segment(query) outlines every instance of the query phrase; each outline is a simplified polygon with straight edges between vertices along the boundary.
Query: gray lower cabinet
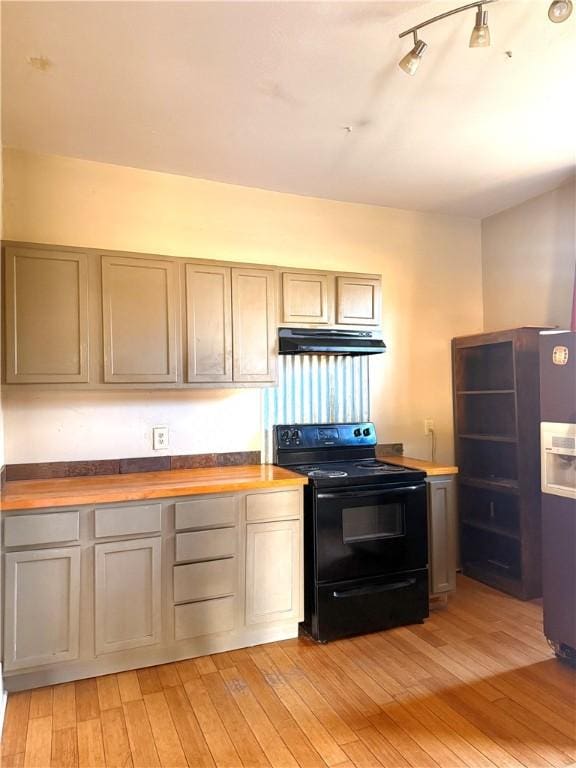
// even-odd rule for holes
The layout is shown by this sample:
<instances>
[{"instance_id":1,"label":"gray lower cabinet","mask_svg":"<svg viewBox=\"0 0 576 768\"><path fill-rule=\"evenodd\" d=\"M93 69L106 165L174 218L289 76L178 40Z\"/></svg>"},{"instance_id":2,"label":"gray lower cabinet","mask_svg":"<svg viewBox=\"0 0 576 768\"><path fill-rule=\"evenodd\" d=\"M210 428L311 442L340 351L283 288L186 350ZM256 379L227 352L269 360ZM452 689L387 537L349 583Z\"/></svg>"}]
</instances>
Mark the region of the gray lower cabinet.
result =
<instances>
[{"instance_id":1,"label":"gray lower cabinet","mask_svg":"<svg viewBox=\"0 0 576 768\"><path fill-rule=\"evenodd\" d=\"M246 526L246 594L245 617L247 625L265 622L300 620L302 607L301 592L300 560L301 544L301 525L299 520L284 520L276 522L251 523Z\"/></svg>"},{"instance_id":2,"label":"gray lower cabinet","mask_svg":"<svg viewBox=\"0 0 576 768\"><path fill-rule=\"evenodd\" d=\"M458 528L456 516L455 482L453 476L433 476L427 478L428 498L430 595L435 596L452 591L456 588L457 553L457 532Z\"/></svg>"},{"instance_id":3,"label":"gray lower cabinet","mask_svg":"<svg viewBox=\"0 0 576 768\"><path fill-rule=\"evenodd\" d=\"M95 649L97 655L149 645L160 642L162 625L161 620L161 537L95 544Z\"/></svg>"},{"instance_id":4,"label":"gray lower cabinet","mask_svg":"<svg viewBox=\"0 0 576 768\"><path fill-rule=\"evenodd\" d=\"M7 690L17 690L178 660L296 636L303 605L302 490L299 486L204 495L149 502L130 502L73 509L49 509L3 514L4 566L4 669Z\"/></svg>"},{"instance_id":5,"label":"gray lower cabinet","mask_svg":"<svg viewBox=\"0 0 576 768\"><path fill-rule=\"evenodd\" d=\"M79 654L80 591L80 547L21 551L5 554L4 661L4 670L8 671L74 660Z\"/></svg>"}]
</instances>

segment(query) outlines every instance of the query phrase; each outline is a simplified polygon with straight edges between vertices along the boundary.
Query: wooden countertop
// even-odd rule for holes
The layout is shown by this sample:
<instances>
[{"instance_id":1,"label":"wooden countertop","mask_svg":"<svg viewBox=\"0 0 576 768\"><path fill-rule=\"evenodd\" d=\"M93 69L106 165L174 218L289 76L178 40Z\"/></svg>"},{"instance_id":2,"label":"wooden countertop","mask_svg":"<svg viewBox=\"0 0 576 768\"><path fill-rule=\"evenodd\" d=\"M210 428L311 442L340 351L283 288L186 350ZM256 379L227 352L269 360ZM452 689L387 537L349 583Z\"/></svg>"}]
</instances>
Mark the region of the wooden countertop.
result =
<instances>
[{"instance_id":1,"label":"wooden countertop","mask_svg":"<svg viewBox=\"0 0 576 768\"><path fill-rule=\"evenodd\" d=\"M450 465L446 465L409 457L396 455L380 455L379 453L378 458L392 464L409 468L421 470L426 472L427 476L434 476L453 475L458 474L458 467Z\"/></svg>"},{"instance_id":2,"label":"wooden countertop","mask_svg":"<svg viewBox=\"0 0 576 768\"><path fill-rule=\"evenodd\" d=\"M1 510L6 511L29 510L50 507L60 507L154 499L202 494L233 492L307 484L307 477L273 465L247 465L243 466L218 467L100 476L7 482L1 494Z\"/></svg>"}]
</instances>

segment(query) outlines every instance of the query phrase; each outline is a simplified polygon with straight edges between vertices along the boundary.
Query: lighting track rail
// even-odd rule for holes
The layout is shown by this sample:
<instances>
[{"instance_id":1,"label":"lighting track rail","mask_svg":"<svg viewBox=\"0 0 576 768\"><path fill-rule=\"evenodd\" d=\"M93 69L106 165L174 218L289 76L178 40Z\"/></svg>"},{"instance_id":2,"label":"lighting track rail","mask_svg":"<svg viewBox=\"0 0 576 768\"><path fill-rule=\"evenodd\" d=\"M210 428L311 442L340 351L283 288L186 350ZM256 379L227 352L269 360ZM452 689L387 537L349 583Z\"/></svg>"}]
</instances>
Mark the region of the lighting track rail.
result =
<instances>
[{"instance_id":1,"label":"lighting track rail","mask_svg":"<svg viewBox=\"0 0 576 768\"><path fill-rule=\"evenodd\" d=\"M399 38L413 34L414 46L399 62L399 67L409 75L415 75L423 55L427 48L427 43L418 37L418 30L456 14L472 9L476 9L475 23L470 38L469 47L473 48L490 46L490 33L488 25L488 13L483 7L498 0L480 0L470 3L445 12L424 21L400 33ZM549 19L555 23L563 22L571 15L573 8L573 0L552 0L548 12Z\"/></svg>"}]
</instances>

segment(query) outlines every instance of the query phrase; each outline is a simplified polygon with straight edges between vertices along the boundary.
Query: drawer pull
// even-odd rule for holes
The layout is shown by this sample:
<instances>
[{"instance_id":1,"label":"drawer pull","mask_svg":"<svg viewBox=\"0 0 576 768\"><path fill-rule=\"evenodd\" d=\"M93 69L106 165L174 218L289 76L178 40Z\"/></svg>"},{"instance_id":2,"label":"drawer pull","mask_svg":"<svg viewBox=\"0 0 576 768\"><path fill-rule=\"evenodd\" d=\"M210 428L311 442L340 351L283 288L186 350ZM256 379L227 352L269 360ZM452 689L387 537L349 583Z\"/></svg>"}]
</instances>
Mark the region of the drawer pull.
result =
<instances>
[{"instance_id":1,"label":"drawer pull","mask_svg":"<svg viewBox=\"0 0 576 768\"><path fill-rule=\"evenodd\" d=\"M416 579L412 578L404 580L381 585L371 585L364 587L351 588L347 590L333 591L333 597L337 599L352 597L356 597L373 594L398 590L403 589L407 587L412 586L416 583Z\"/></svg>"}]
</instances>

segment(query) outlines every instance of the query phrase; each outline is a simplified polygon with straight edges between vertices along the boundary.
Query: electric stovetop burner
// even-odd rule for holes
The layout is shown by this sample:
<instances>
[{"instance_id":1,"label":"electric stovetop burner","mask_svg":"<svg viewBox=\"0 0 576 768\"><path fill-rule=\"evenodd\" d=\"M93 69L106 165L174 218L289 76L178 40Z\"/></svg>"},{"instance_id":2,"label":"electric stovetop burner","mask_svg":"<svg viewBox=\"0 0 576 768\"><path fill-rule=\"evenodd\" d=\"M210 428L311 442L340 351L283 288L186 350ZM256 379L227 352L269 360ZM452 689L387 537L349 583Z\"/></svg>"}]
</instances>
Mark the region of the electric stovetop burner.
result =
<instances>
[{"instance_id":1,"label":"electric stovetop burner","mask_svg":"<svg viewBox=\"0 0 576 768\"><path fill-rule=\"evenodd\" d=\"M390 464L374 459L370 459L353 464L355 468L361 469L365 469L380 473L400 473L408 471L404 467Z\"/></svg>"},{"instance_id":2,"label":"electric stovetop burner","mask_svg":"<svg viewBox=\"0 0 576 768\"><path fill-rule=\"evenodd\" d=\"M334 478L347 477L348 473L344 471L340 470L327 470L318 469L307 472L309 477L318 478Z\"/></svg>"}]
</instances>

